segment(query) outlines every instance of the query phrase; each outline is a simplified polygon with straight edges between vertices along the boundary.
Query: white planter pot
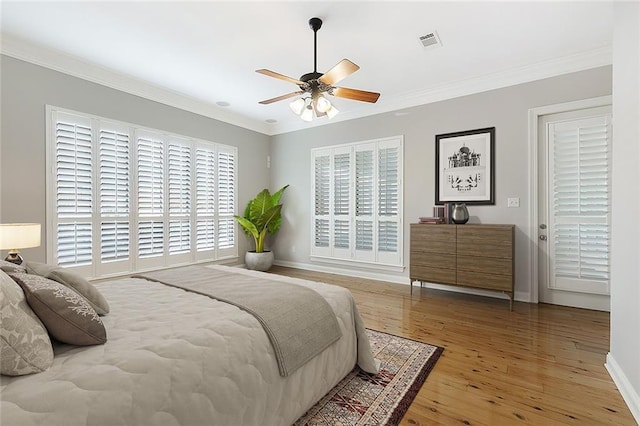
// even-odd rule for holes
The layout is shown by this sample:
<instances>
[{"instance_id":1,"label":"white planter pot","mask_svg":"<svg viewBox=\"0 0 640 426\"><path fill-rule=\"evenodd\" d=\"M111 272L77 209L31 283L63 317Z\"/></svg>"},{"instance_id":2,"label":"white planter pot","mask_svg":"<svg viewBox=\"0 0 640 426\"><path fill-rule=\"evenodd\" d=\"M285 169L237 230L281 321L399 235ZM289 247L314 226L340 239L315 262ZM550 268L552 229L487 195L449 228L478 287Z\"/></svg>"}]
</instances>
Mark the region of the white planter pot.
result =
<instances>
[{"instance_id":1,"label":"white planter pot","mask_svg":"<svg viewBox=\"0 0 640 426\"><path fill-rule=\"evenodd\" d=\"M267 251L261 253L257 253L252 251L248 251L245 255L245 264L247 269L261 271L266 271L270 269L273 264L274 258L273 252Z\"/></svg>"}]
</instances>

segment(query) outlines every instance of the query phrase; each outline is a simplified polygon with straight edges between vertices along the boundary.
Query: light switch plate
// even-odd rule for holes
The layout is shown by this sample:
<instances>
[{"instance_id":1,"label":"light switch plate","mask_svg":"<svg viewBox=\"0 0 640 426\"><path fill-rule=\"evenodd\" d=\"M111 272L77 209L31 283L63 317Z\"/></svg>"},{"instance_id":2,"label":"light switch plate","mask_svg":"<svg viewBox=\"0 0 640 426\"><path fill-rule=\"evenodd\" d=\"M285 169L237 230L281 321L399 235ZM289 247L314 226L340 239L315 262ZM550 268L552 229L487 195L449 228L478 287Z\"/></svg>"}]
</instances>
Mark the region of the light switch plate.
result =
<instances>
[{"instance_id":1,"label":"light switch plate","mask_svg":"<svg viewBox=\"0 0 640 426\"><path fill-rule=\"evenodd\" d=\"M519 197L512 197L507 199L507 204L508 208L516 208L520 206L520 202Z\"/></svg>"}]
</instances>

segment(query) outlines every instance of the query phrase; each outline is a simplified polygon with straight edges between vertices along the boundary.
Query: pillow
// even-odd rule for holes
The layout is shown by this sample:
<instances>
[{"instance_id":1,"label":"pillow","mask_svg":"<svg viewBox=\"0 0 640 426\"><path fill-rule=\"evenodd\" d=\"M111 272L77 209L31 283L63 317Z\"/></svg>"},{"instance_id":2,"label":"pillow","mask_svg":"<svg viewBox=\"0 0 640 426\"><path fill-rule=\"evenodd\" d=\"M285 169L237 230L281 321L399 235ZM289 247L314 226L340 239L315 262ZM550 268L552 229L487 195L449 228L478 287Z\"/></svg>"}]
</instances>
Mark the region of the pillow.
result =
<instances>
[{"instance_id":1,"label":"pillow","mask_svg":"<svg viewBox=\"0 0 640 426\"><path fill-rule=\"evenodd\" d=\"M60 267L29 261L27 267L28 272L56 281L74 290L86 298L93 309L100 315L106 315L109 311L109 306L106 300L96 287L91 284L85 279L79 275Z\"/></svg>"},{"instance_id":2,"label":"pillow","mask_svg":"<svg viewBox=\"0 0 640 426\"><path fill-rule=\"evenodd\" d=\"M106 331L100 317L84 298L73 290L59 283L37 275L20 273L14 273L10 275L23 289L28 303L44 324L51 336L62 342L77 345L91 345L106 343Z\"/></svg>"},{"instance_id":3,"label":"pillow","mask_svg":"<svg viewBox=\"0 0 640 426\"><path fill-rule=\"evenodd\" d=\"M46 277L46 275L54 270L60 268L56 265L50 265L38 262L30 261L26 261L25 264L26 268L26 272Z\"/></svg>"},{"instance_id":4,"label":"pillow","mask_svg":"<svg viewBox=\"0 0 640 426\"><path fill-rule=\"evenodd\" d=\"M0 270L0 315L2 322L0 329L0 373L4 375L16 376L41 372L47 369L52 365L54 356L51 341L43 324L29 306L25 298L24 293L18 284L11 279L6 273Z\"/></svg>"},{"instance_id":5,"label":"pillow","mask_svg":"<svg viewBox=\"0 0 640 426\"><path fill-rule=\"evenodd\" d=\"M62 284L74 290L86 298L89 303L99 315L106 315L109 311L109 306L105 298L98 290L98 289L81 276L64 269L63 267L52 271L46 277Z\"/></svg>"},{"instance_id":6,"label":"pillow","mask_svg":"<svg viewBox=\"0 0 640 426\"><path fill-rule=\"evenodd\" d=\"M0 260L0 270L1 270L8 273L11 272L26 272L26 270L25 266L16 264L14 263L3 260Z\"/></svg>"}]
</instances>

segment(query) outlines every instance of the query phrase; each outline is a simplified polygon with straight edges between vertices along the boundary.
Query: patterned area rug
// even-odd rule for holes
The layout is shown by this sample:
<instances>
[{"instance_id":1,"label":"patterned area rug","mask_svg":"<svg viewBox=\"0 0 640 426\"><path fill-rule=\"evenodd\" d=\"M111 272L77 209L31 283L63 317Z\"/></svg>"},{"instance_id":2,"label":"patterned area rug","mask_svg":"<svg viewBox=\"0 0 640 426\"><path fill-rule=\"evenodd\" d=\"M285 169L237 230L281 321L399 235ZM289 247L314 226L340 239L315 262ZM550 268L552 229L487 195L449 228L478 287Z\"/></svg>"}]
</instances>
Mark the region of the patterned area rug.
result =
<instances>
[{"instance_id":1,"label":"patterned area rug","mask_svg":"<svg viewBox=\"0 0 640 426\"><path fill-rule=\"evenodd\" d=\"M357 367L338 384L321 400L296 422L294 426L311 425L325 426L344 425L397 425L402 418L443 351L443 348L380 332L367 329L374 356L381 361L381 370L376 376L363 372Z\"/></svg>"}]
</instances>

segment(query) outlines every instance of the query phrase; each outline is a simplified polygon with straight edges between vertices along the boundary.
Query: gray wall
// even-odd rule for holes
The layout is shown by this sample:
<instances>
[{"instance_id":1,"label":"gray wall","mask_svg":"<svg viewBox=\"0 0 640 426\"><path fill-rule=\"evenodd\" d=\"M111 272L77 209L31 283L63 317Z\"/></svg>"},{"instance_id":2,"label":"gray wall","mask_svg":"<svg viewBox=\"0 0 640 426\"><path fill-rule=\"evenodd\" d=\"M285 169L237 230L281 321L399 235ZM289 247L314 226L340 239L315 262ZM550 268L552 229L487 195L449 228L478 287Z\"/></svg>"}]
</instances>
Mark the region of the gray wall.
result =
<instances>
[{"instance_id":1,"label":"gray wall","mask_svg":"<svg viewBox=\"0 0 640 426\"><path fill-rule=\"evenodd\" d=\"M614 61L613 84L613 164L611 274L611 346L606 365L637 421L640 425L640 226L639 218L640 206L640 167L640 2L615 2L614 9L613 57Z\"/></svg>"},{"instance_id":2,"label":"gray wall","mask_svg":"<svg viewBox=\"0 0 640 426\"><path fill-rule=\"evenodd\" d=\"M286 263L314 266L309 260L310 246L310 157L311 148L404 134L404 264L408 265L409 225L421 216L431 216L435 193L435 135L444 133L496 126L495 155L495 206L469 206L470 223L508 223L516 225L516 298L528 300L530 288L530 243L525 234L528 226L529 204L528 109L536 107L607 95L611 95L611 66L594 69L411 108L402 111L406 116L392 112L355 120L279 135L272 138L271 154L272 158L271 185L276 188L287 183L291 184L285 199L284 221L274 246L276 258ZM385 277L408 284L408 270L401 274L388 273ZM507 208L507 197L520 197L520 208Z\"/></svg>"},{"instance_id":3,"label":"gray wall","mask_svg":"<svg viewBox=\"0 0 640 426\"><path fill-rule=\"evenodd\" d=\"M45 155L45 105L47 104L166 131L238 147L239 169L238 207L242 210L250 198L269 184L269 173L266 164L270 141L268 136L126 93L9 57L1 56L1 119L2 127L0 145L0 217L3 222L37 222L43 224L42 245L38 248L22 250L23 255L34 260L45 261ZM242 233L239 237L241 256L249 243Z\"/></svg>"}]
</instances>

